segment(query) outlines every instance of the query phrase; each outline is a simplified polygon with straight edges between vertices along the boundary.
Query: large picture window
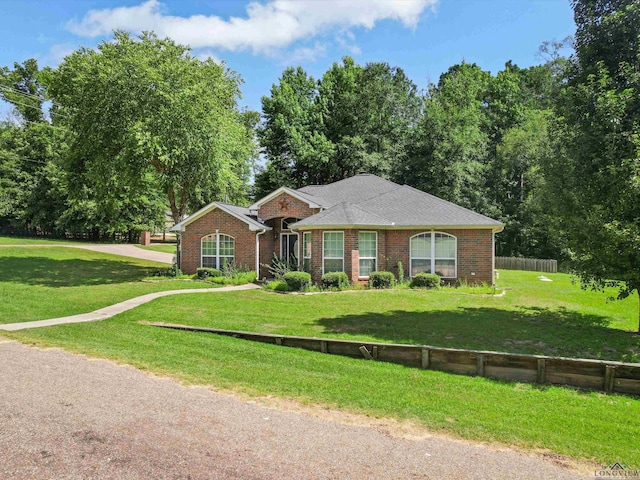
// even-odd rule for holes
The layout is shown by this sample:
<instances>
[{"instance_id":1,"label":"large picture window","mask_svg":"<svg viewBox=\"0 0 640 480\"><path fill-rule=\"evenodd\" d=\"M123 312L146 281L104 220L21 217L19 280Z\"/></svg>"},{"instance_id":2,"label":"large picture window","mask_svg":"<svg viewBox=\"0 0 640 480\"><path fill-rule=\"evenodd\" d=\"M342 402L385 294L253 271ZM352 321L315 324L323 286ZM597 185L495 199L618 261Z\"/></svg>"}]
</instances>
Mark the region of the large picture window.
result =
<instances>
[{"instance_id":1,"label":"large picture window","mask_svg":"<svg viewBox=\"0 0 640 480\"><path fill-rule=\"evenodd\" d=\"M377 232L359 232L359 240L358 244L359 254L359 269L358 276L365 278L370 277L370 273L376 271L377 265Z\"/></svg>"},{"instance_id":2,"label":"large picture window","mask_svg":"<svg viewBox=\"0 0 640 480\"><path fill-rule=\"evenodd\" d=\"M211 234L201 238L201 266L206 267L220 269L229 264L234 263L235 253L235 241L233 237L223 234Z\"/></svg>"},{"instance_id":3,"label":"large picture window","mask_svg":"<svg viewBox=\"0 0 640 480\"><path fill-rule=\"evenodd\" d=\"M420 272L435 273L444 278L455 278L457 275L456 269L457 247L457 240L455 236L449 234L438 232L428 232L413 236L410 240L410 267L411 277Z\"/></svg>"},{"instance_id":4,"label":"large picture window","mask_svg":"<svg viewBox=\"0 0 640 480\"><path fill-rule=\"evenodd\" d=\"M303 271L310 273L311 248L311 232L303 232L303 261L302 263Z\"/></svg>"},{"instance_id":5,"label":"large picture window","mask_svg":"<svg viewBox=\"0 0 640 480\"><path fill-rule=\"evenodd\" d=\"M344 271L344 232L323 232L323 273L336 272L340 272Z\"/></svg>"}]
</instances>

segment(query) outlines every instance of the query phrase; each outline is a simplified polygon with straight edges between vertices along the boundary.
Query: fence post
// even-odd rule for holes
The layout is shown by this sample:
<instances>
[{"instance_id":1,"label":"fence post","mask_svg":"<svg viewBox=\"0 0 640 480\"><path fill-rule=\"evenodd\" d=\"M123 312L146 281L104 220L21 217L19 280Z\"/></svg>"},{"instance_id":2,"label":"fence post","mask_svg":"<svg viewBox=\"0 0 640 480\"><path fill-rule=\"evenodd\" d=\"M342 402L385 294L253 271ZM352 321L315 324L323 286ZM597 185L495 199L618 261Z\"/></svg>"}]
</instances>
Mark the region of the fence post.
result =
<instances>
[{"instance_id":1,"label":"fence post","mask_svg":"<svg viewBox=\"0 0 640 480\"><path fill-rule=\"evenodd\" d=\"M428 349L423 348L421 351L421 365L423 369L428 369L430 366L430 354Z\"/></svg>"},{"instance_id":2,"label":"fence post","mask_svg":"<svg viewBox=\"0 0 640 480\"><path fill-rule=\"evenodd\" d=\"M611 394L614 390L614 383L615 379L616 367L611 365L606 365L605 373L604 386L604 391Z\"/></svg>"},{"instance_id":3,"label":"fence post","mask_svg":"<svg viewBox=\"0 0 640 480\"><path fill-rule=\"evenodd\" d=\"M484 362L485 364L484 354L479 353L481 354L477 354L476 359L476 372L477 376L484 376Z\"/></svg>"},{"instance_id":4,"label":"fence post","mask_svg":"<svg viewBox=\"0 0 640 480\"><path fill-rule=\"evenodd\" d=\"M545 359L538 359L537 362L537 377L536 382L539 384L544 384L546 379L546 371Z\"/></svg>"}]
</instances>

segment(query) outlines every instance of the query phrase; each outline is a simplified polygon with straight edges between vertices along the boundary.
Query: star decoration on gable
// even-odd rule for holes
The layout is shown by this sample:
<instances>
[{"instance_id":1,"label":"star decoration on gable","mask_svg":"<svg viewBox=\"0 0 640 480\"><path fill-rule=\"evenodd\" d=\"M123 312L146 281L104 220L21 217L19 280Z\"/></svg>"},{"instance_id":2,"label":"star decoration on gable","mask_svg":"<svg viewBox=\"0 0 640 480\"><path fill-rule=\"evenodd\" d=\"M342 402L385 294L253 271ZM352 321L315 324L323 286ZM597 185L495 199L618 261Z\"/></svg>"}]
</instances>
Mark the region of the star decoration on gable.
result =
<instances>
[{"instance_id":1,"label":"star decoration on gable","mask_svg":"<svg viewBox=\"0 0 640 480\"><path fill-rule=\"evenodd\" d=\"M287 210L289 206L289 200L287 197L283 197L285 198L280 199L278 203L279 206L281 210Z\"/></svg>"}]
</instances>

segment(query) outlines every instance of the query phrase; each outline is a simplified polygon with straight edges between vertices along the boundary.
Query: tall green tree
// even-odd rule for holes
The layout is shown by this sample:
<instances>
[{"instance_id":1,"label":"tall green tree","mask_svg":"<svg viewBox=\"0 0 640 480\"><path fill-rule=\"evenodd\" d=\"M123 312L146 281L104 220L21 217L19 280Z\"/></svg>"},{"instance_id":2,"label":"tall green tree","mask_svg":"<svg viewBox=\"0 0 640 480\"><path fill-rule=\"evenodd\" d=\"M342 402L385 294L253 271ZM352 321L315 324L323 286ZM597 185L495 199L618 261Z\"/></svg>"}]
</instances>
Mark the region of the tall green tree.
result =
<instances>
[{"instance_id":1,"label":"tall green tree","mask_svg":"<svg viewBox=\"0 0 640 480\"><path fill-rule=\"evenodd\" d=\"M10 103L19 113L22 119L27 122L40 122L44 120L43 104L47 99L46 90L42 80L43 73L38 66L37 60L33 59L28 59L21 64L16 62L12 70L5 66L0 69L0 99Z\"/></svg>"},{"instance_id":2,"label":"tall green tree","mask_svg":"<svg viewBox=\"0 0 640 480\"><path fill-rule=\"evenodd\" d=\"M565 237L574 269L579 275L585 287L600 288L611 283L620 286L619 297L623 298L640 288L640 167L638 160L640 156L640 3L630 0L574 0L572 4L577 28L575 39L576 54L569 61L567 84L561 93L557 109L561 119L553 130L556 150L545 166L546 177L553 200L550 204L557 217L557 227Z\"/></svg>"},{"instance_id":3,"label":"tall green tree","mask_svg":"<svg viewBox=\"0 0 640 480\"><path fill-rule=\"evenodd\" d=\"M475 210L488 214L492 213L487 200L486 179L489 139L486 129L486 97L491 74L482 70L475 64L463 63L452 67L440 77L438 84L430 87L424 102L424 114L415 132L410 155L397 171L396 179L445 199Z\"/></svg>"},{"instance_id":4,"label":"tall green tree","mask_svg":"<svg viewBox=\"0 0 640 480\"><path fill-rule=\"evenodd\" d=\"M272 86L270 96L262 97L262 110L263 122L258 134L261 147L267 162L265 167L256 177L256 195L260 197L281 186L285 186L297 188L310 183L322 183L323 172L328 166L334 146L324 135L322 121L316 101L318 94L316 80L305 72L301 67L285 69L278 83Z\"/></svg>"},{"instance_id":5,"label":"tall green tree","mask_svg":"<svg viewBox=\"0 0 640 480\"><path fill-rule=\"evenodd\" d=\"M399 69L382 62L370 63L364 66L357 65L351 57L345 57L340 64L336 62L317 82L299 67L286 69L278 83L272 87L270 96L263 98L263 123L260 132L260 142L267 161L265 169L256 176L256 192L259 197L280 186L300 187L309 184L321 184L336 181L365 170L386 177L391 176L394 162L400 162L405 155L412 130L419 119L421 103L415 84Z\"/></svg>"},{"instance_id":6,"label":"tall green tree","mask_svg":"<svg viewBox=\"0 0 640 480\"><path fill-rule=\"evenodd\" d=\"M169 207L174 221L178 222L190 211L213 199L243 201L246 190L244 173L253 153L253 137L237 105L241 80L238 75L210 59L201 61L190 55L190 49L148 32L134 39L124 32L115 32L112 40L101 43L96 50L83 48L66 57L52 77L50 92L61 108L65 126L72 132L68 168L72 190L81 197L88 187L95 197L99 214L113 218L124 218L132 211L143 211L148 213L129 220L145 225L163 221L165 205Z\"/></svg>"}]
</instances>

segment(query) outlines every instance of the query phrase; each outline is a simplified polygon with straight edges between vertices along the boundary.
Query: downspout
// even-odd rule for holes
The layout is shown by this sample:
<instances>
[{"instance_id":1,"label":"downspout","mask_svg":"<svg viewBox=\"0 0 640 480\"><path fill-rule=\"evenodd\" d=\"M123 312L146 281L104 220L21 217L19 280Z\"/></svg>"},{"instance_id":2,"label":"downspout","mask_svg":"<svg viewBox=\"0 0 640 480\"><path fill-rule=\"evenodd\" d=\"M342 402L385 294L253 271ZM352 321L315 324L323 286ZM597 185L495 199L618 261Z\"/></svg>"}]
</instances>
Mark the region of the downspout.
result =
<instances>
[{"instance_id":1,"label":"downspout","mask_svg":"<svg viewBox=\"0 0 640 480\"><path fill-rule=\"evenodd\" d=\"M176 268L177 270L181 270L181 234L180 232L176 232L176 249L175 262Z\"/></svg>"},{"instance_id":2,"label":"downspout","mask_svg":"<svg viewBox=\"0 0 640 480\"><path fill-rule=\"evenodd\" d=\"M496 259L495 242L495 237L496 233L501 233L504 229L504 225L501 226L496 228L492 228L492 285L495 286L496 284L496 274L495 263Z\"/></svg>"},{"instance_id":3,"label":"downspout","mask_svg":"<svg viewBox=\"0 0 640 480\"><path fill-rule=\"evenodd\" d=\"M256 234L256 279L259 279L260 271L260 245L259 236L263 234L268 230L264 229L260 230L262 231L257 231Z\"/></svg>"},{"instance_id":4,"label":"downspout","mask_svg":"<svg viewBox=\"0 0 640 480\"><path fill-rule=\"evenodd\" d=\"M496 287L495 286L496 284L496 280L495 276L496 274L495 265L495 230L492 230L492 286Z\"/></svg>"}]
</instances>

